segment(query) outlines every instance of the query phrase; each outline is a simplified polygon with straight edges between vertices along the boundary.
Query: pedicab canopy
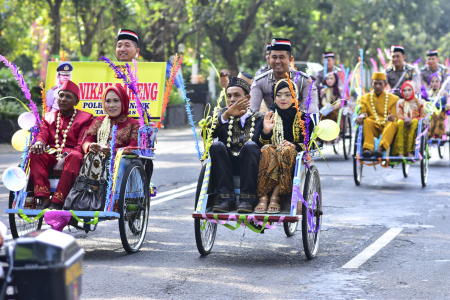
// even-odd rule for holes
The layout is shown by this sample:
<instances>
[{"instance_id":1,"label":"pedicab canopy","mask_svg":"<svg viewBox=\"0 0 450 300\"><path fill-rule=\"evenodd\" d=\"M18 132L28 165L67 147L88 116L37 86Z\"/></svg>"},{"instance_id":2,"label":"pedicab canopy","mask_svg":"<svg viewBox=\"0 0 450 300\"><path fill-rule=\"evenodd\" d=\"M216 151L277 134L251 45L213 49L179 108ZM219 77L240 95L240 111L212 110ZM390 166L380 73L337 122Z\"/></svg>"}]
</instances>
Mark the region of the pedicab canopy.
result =
<instances>
[{"instance_id":1,"label":"pedicab canopy","mask_svg":"<svg viewBox=\"0 0 450 300\"><path fill-rule=\"evenodd\" d=\"M97 117L105 114L102 108L101 97L102 93L108 86L120 84L126 89L131 100L129 107L129 116L139 118L134 94L105 62L49 62L47 71L46 86L47 97L46 102L52 102L51 97L58 96L51 92L59 92L60 80L57 76L63 75L70 76L70 80L77 84L80 90L80 101L76 108L90 113ZM140 100L147 110L150 116L150 121L158 123L161 119L161 115L164 89L164 85L166 66L166 62L138 62L137 74L138 82L137 87L140 93ZM113 63L126 73L125 63L115 62ZM60 71L61 67L66 68L69 74L64 74ZM134 73L134 68L133 63L128 63L131 67Z\"/></svg>"}]
</instances>

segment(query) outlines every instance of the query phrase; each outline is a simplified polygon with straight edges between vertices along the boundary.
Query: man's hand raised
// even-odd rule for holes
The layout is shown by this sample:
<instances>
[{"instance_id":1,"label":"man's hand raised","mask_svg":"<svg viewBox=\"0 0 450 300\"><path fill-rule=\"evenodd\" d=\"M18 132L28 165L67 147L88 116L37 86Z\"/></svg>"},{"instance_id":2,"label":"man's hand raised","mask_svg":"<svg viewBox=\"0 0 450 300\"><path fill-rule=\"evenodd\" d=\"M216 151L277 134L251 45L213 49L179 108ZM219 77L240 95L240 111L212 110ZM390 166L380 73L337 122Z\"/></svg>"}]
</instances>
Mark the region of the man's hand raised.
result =
<instances>
[{"instance_id":1,"label":"man's hand raised","mask_svg":"<svg viewBox=\"0 0 450 300\"><path fill-rule=\"evenodd\" d=\"M229 109L224 112L222 116L224 120L226 120L231 116L235 117L238 116L245 114L247 110L250 106L250 100L246 97L243 98L238 100L235 103L229 107Z\"/></svg>"}]
</instances>

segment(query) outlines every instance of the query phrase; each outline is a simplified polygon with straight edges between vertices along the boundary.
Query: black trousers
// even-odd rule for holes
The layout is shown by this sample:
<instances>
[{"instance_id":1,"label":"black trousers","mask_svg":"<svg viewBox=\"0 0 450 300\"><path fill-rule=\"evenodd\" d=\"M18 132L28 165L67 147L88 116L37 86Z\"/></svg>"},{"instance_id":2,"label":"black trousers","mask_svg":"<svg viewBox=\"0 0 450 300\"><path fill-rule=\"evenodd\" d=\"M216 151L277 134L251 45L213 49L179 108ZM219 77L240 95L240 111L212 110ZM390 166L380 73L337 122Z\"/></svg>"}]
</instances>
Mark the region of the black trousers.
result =
<instances>
[{"instance_id":1,"label":"black trousers","mask_svg":"<svg viewBox=\"0 0 450 300\"><path fill-rule=\"evenodd\" d=\"M238 156L234 156L224 143L219 141L212 144L210 149L211 161L212 165L211 174L213 175L215 186L218 192L220 202L224 201L235 202L235 196L233 182L233 175L240 175L240 202L248 202L252 204L256 204L257 181L260 155L260 148L255 142L249 141L244 144Z\"/></svg>"}]
</instances>

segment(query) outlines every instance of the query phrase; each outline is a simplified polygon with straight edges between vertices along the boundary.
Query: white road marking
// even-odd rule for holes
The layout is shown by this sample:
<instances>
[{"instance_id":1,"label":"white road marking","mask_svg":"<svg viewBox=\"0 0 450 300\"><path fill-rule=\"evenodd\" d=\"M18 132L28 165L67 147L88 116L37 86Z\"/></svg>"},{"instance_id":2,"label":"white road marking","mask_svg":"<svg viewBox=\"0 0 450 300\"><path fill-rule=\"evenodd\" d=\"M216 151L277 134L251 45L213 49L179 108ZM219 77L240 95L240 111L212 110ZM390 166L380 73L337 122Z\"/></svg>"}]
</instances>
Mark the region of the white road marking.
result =
<instances>
[{"instance_id":1,"label":"white road marking","mask_svg":"<svg viewBox=\"0 0 450 300\"><path fill-rule=\"evenodd\" d=\"M196 192L197 184L197 183L193 183L182 187L167 191L159 193L157 191L157 195L151 201L151 206L155 205L172 200L173 200L182 196L183 196Z\"/></svg>"},{"instance_id":2,"label":"white road marking","mask_svg":"<svg viewBox=\"0 0 450 300\"><path fill-rule=\"evenodd\" d=\"M163 192L157 192L156 196L153 198L152 197L152 202L153 204L153 199L158 201L160 197L171 195L188 189L195 188L197 187L197 183L193 183L182 187L167 191Z\"/></svg>"},{"instance_id":3,"label":"white road marking","mask_svg":"<svg viewBox=\"0 0 450 300\"><path fill-rule=\"evenodd\" d=\"M365 249L359 254L343 266L342 268L349 268L354 269L358 268L369 259L396 237L404 228L391 228L384 234L379 238L372 244Z\"/></svg>"}]
</instances>

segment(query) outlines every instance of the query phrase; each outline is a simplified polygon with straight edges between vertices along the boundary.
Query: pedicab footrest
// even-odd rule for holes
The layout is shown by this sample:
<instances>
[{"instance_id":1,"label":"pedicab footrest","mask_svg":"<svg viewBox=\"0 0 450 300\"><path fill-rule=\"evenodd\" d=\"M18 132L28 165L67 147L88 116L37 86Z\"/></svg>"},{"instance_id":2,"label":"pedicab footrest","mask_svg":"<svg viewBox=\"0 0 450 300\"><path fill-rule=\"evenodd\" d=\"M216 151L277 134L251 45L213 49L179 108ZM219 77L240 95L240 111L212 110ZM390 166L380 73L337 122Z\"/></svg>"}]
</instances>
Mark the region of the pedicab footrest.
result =
<instances>
[{"instance_id":1,"label":"pedicab footrest","mask_svg":"<svg viewBox=\"0 0 450 300\"><path fill-rule=\"evenodd\" d=\"M280 218L280 217L284 216L284 218L283 222L299 222L299 216L294 216L282 215L276 214L278 215L269 215L268 222L278 222ZM230 215L231 214L224 213L220 213L216 214L212 213L207 213L205 214L208 219L214 219L214 215L216 215L218 220L228 220ZM266 215L262 214L238 214L235 216L248 216L252 215L253 216L259 221L264 221L264 219ZM201 213L196 213L194 212L192 216L196 219L205 219Z\"/></svg>"},{"instance_id":2,"label":"pedicab footrest","mask_svg":"<svg viewBox=\"0 0 450 300\"><path fill-rule=\"evenodd\" d=\"M120 214L116 212L104 212L104 211L99 213L98 218L99 219L109 219L113 217L115 217L119 218ZM85 217L94 218L95 216L96 211L74 211L77 217L82 218L80 217ZM23 209L23 213L29 217L34 217L38 215L42 210ZM19 213L19 209L6 209L6 213L11 214L17 214Z\"/></svg>"}]
</instances>

